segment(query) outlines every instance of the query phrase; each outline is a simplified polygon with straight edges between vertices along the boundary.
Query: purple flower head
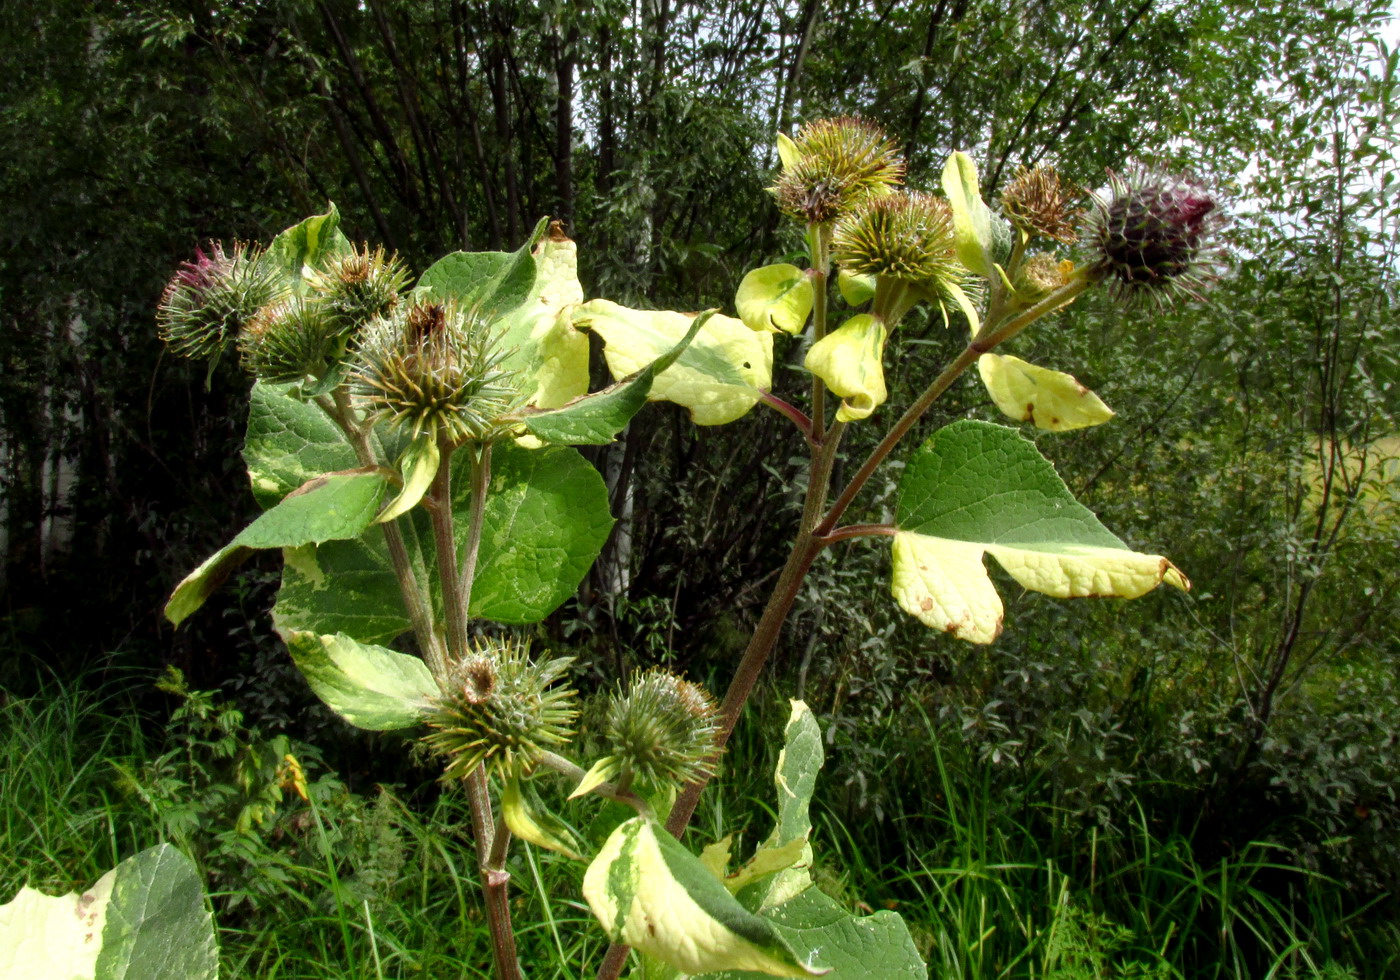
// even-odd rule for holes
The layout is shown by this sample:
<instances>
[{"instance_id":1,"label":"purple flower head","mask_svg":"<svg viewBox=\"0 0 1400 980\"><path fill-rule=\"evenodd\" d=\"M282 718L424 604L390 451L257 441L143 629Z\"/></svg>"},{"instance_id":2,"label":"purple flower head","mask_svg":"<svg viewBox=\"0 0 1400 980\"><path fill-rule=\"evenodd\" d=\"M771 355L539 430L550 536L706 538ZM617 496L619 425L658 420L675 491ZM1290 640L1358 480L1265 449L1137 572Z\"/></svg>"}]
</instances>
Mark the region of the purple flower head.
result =
<instances>
[{"instance_id":1,"label":"purple flower head","mask_svg":"<svg viewBox=\"0 0 1400 980\"><path fill-rule=\"evenodd\" d=\"M1139 170L1125 177L1109 170L1110 188L1107 197L1093 195L1094 208L1085 237L1093 252L1088 270L1089 276L1105 282L1115 297L1130 305L1150 297L1158 303L1181 294L1201 299L1200 290L1216 277L1225 255L1219 236L1228 222L1221 199L1203 182L1190 176L1175 176Z\"/></svg>"}]
</instances>

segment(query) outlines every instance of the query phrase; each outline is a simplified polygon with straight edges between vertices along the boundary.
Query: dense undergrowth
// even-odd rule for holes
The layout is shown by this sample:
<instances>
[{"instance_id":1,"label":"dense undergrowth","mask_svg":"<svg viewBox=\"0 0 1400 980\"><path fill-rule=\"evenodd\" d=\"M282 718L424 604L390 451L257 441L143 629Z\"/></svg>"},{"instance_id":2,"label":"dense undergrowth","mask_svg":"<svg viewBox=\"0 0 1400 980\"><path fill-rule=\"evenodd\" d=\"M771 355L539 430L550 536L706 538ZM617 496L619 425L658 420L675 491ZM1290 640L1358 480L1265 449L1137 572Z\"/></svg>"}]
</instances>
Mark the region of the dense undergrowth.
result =
<instances>
[{"instance_id":1,"label":"dense undergrowth","mask_svg":"<svg viewBox=\"0 0 1400 980\"><path fill-rule=\"evenodd\" d=\"M378 770L398 774L391 785L348 785L330 769L335 753L246 727L235 707L218 696L186 690L174 674L159 680L175 707L173 715L146 708L153 678L128 674L101 682L51 683L38 697L5 699L0 716L0 896L29 883L54 893L84 887L123 857L163 839L175 841L199 861L217 915L225 977L275 978L486 977L490 958L463 798L434 784L402 746L386 740L354 749L362 773L367 750ZM914 929L935 978L1128 978L1388 977L1400 970L1400 922L1393 897L1352 887L1299 860L1297 851L1262 839L1224 852L1170 805L1172 787L1136 786L1097 815L1071 807L1045 766L1023 765L1012 780L948 724L910 703L898 723L870 734L886 765L879 809L838 791L817 820L826 862L817 881L851 909L898 908ZM588 976L605 945L577 894L581 865L526 847L514 860L523 962L533 979ZM730 746L724 791L706 802L693 831L704 843L718 826L768 826L765 729L781 725L783 704L771 697ZM835 772L850 771L839 729L829 730ZM588 837L606 833L607 815L590 828L583 809L569 813ZM306 799L299 796L292 758L305 770Z\"/></svg>"}]
</instances>

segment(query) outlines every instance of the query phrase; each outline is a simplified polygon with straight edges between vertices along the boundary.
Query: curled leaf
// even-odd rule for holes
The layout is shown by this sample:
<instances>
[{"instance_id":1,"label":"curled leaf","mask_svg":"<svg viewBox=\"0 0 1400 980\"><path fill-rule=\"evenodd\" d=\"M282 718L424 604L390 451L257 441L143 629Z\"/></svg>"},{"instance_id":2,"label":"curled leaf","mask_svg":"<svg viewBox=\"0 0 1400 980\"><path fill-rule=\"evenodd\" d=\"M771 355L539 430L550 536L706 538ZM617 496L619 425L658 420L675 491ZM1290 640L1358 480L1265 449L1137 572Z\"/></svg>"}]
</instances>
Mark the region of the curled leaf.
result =
<instances>
[{"instance_id":1,"label":"curled leaf","mask_svg":"<svg viewBox=\"0 0 1400 980\"><path fill-rule=\"evenodd\" d=\"M403 482L402 489L396 498L388 504L376 519L376 523L383 523L405 514L418 504L431 485L438 472L440 460L440 451L435 432L431 430L422 433L405 449L399 461L399 467Z\"/></svg>"},{"instance_id":2,"label":"curled leaf","mask_svg":"<svg viewBox=\"0 0 1400 980\"><path fill-rule=\"evenodd\" d=\"M527 787L522 786L522 776L516 771L506 778L502 789L501 806L502 816L507 826L515 836L543 848L555 851L575 860L584 860L579 852L577 840L567 826L550 812Z\"/></svg>"},{"instance_id":3,"label":"curled leaf","mask_svg":"<svg viewBox=\"0 0 1400 980\"><path fill-rule=\"evenodd\" d=\"M740 319L753 330L794 334L801 332L813 307L814 295L812 283L804 271L790 264L775 264L754 269L746 274L737 290L735 304Z\"/></svg>"},{"instance_id":4,"label":"curled leaf","mask_svg":"<svg viewBox=\"0 0 1400 980\"><path fill-rule=\"evenodd\" d=\"M883 321L871 314L857 314L812 346L805 359L806 368L822 379L832 391L844 400L836 418L844 422L867 418L887 397L883 368L883 355L888 333Z\"/></svg>"}]
</instances>

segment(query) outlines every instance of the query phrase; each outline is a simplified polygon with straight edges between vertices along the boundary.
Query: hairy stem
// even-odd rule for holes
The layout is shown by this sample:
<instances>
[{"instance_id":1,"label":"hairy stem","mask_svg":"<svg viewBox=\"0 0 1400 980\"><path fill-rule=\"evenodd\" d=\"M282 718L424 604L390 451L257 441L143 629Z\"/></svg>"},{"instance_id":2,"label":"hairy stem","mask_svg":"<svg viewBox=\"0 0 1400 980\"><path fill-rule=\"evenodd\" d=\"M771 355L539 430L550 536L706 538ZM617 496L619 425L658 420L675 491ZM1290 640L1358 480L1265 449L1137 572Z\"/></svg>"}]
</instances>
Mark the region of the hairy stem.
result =
<instances>
[{"instance_id":1,"label":"hairy stem","mask_svg":"<svg viewBox=\"0 0 1400 980\"><path fill-rule=\"evenodd\" d=\"M505 828L496 827L484 767L478 766L465 781L498 980L517 980L521 978L508 898L509 874L503 866L510 838ZM453 661L465 655L469 642L467 609L475 563L475 546L469 548L469 559L464 569L459 569L452 508L451 459L455 447L444 439L441 448L441 461L429 492L430 512L447 626L448 648ZM479 543L484 483L477 478L481 459L473 458L471 533Z\"/></svg>"},{"instance_id":2,"label":"hairy stem","mask_svg":"<svg viewBox=\"0 0 1400 980\"><path fill-rule=\"evenodd\" d=\"M508 895L509 873L504 870L504 856L502 852L499 868L492 866L497 838L495 823L490 804L485 768L479 765L465 781L491 938L494 964L497 980L523 980L512 927Z\"/></svg>"},{"instance_id":3,"label":"hairy stem","mask_svg":"<svg viewBox=\"0 0 1400 980\"><path fill-rule=\"evenodd\" d=\"M433 675L440 683L446 672L446 657L441 638L434 627L433 619L419 584L399 525L396 520L380 524L390 560L416 641ZM360 421L342 385L334 391L334 401L323 396L316 400L342 430L354 449L361 466L383 465L371 442L372 427Z\"/></svg>"}]
</instances>

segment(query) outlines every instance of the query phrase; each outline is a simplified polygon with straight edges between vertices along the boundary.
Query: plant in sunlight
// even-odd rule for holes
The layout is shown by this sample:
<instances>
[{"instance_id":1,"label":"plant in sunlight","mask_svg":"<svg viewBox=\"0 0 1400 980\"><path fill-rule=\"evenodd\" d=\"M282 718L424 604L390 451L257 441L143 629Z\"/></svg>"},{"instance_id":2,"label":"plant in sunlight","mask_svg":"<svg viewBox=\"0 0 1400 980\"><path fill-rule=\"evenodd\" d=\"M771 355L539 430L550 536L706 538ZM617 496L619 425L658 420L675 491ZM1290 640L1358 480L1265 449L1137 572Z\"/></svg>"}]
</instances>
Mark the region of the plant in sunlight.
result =
<instances>
[{"instance_id":1,"label":"plant in sunlight","mask_svg":"<svg viewBox=\"0 0 1400 980\"><path fill-rule=\"evenodd\" d=\"M1079 192L1044 166L1018 173L995 209L984 201L971 157L952 154L939 191L905 188L898 149L875 124L848 117L814 122L778 142L782 168L771 190L781 210L804 226L809 266L767 265L746 274L734 299L738 316L631 309L583 294L573 242L544 220L518 252L451 253L411 280L398 258L345 240L334 208L285 231L266 248L213 246L175 274L159 312L162 334L177 353L210 357L236 344L254 379L244 460L263 514L177 585L165 612L177 624L193 613L233 566L258 549L281 549L285 564L272 622L313 689L338 714L361 729L414 731L468 796L497 977L518 978L507 858L514 837L587 862L581 892L613 943L598 976L618 977L633 946L645 977L759 972L773 976L901 979L926 976L908 929L894 912L854 916L814 887L808 806L822 759L820 730L806 705L794 701L777 768L777 825L756 851L732 868L729 837L695 855L680 839L815 560L831 544L860 537L889 543L892 597L912 617L959 640L990 644L1003 628L1003 605L984 563L988 554L1022 587L1058 597L1141 596L1163 582L1184 590L1188 580L1164 556L1132 550L1073 498L1047 459L1015 428L965 418L939 428L904 456L899 501L889 524L842 523L867 482L949 387L975 364L996 405L1011 419L1056 432L1106 422L1113 412L1074 378L999 350L1097 284L1123 298L1196 292L1218 262L1219 203L1198 181L1141 174L1117 179L1084 225ZM609 443L649 399L676 402L700 425L730 424L761 403L786 415L811 457L803 514L786 564L721 703L693 682L656 668L625 678L598 711L581 713L569 682L571 660L531 647L505 628L538 622L573 593L613 526L604 482L574 447ZM889 339L919 303L938 309L947 329L968 335L958 356L929 372L927 387L886 424L886 435L832 499L831 486L846 426L878 424L889 397L884 374ZM590 844L545 805L537 781L564 777L572 793L625 804L636 814ZM810 403L793 406L771 393L774 346L806 331ZM615 381L589 391L591 333ZM851 314L835 327L828 322L832 273ZM1066 250L1084 234L1086 255Z\"/></svg>"}]
</instances>

